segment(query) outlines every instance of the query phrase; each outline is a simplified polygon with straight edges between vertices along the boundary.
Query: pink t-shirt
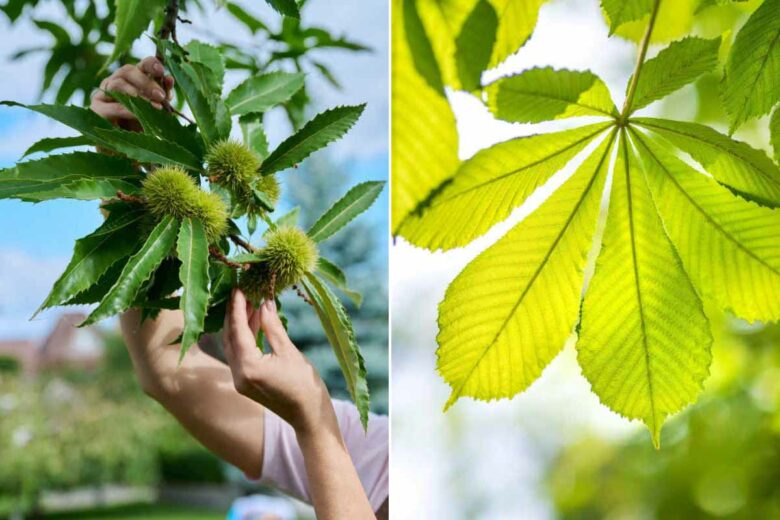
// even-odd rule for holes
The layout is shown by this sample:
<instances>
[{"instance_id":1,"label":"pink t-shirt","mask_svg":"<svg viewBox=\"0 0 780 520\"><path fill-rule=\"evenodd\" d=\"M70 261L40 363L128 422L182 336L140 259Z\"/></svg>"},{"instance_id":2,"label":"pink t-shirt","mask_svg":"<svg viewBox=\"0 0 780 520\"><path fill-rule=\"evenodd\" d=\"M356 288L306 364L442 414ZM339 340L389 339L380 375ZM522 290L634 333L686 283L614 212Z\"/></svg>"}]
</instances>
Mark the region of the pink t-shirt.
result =
<instances>
[{"instance_id":1,"label":"pink t-shirt","mask_svg":"<svg viewBox=\"0 0 780 520\"><path fill-rule=\"evenodd\" d=\"M388 417L369 413L368 431L364 433L356 406L344 401L333 400L333 405L344 441L370 503L375 512L388 497ZM291 426L272 412L266 409L264 424L264 460L260 482L278 489L311 504L309 487L302 454L298 445L295 433Z\"/></svg>"}]
</instances>

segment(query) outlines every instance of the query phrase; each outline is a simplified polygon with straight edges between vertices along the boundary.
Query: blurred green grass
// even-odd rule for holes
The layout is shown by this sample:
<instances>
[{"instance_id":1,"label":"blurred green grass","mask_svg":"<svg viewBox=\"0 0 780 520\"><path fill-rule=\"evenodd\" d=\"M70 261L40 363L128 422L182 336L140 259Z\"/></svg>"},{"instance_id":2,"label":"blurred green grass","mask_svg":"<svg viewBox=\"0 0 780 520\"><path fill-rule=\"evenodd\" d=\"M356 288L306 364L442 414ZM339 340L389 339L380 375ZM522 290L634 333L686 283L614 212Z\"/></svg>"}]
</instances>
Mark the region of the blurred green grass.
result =
<instances>
[{"instance_id":1,"label":"blurred green grass","mask_svg":"<svg viewBox=\"0 0 780 520\"><path fill-rule=\"evenodd\" d=\"M184 507L153 504L138 504L115 507L84 510L64 513L47 514L42 517L47 520L113 520L138 519L142 518L146 520L223 520L226 514L213 512L205 512L201 509L188 508Z\"/></svg>"}]
</instances>

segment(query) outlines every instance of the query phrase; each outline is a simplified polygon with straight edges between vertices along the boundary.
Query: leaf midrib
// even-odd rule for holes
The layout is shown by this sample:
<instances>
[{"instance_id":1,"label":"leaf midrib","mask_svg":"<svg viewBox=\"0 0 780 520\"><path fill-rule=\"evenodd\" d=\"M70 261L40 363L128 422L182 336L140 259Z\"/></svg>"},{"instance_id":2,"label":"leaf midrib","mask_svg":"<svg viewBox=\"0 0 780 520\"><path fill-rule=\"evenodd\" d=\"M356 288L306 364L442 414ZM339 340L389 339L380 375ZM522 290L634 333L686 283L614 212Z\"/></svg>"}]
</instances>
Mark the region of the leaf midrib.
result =
<instances>
[{"instance_id":1,"label":"leaf midrib","mask_svg":"<svg viewBox=\"0 0 780 520\"><path fill-rule=\"evenodd\" d=\"M269 85L273 88L245 97L243 101L239 101L231 107L235 114L241 106L242 106L260 98L269 96L274 93L281 91L286 87L292 83L295 78L288 78L286 79L281 75L282 81ZM248 85L246 89L250 89Z\"/></svg>"},{"instance_id":2,"label":"leaf midrib","mask_svg":"<svg viewBox=\"0 0 780 520\"><path fill-rule=\"evenodd\" d=\"M325 233L338 219L350 209L357 205L364 200L366 196L372 194L374 190L379 186L375 184L370 186L368 190L346 206L343 211L339 211L336 215L327 222L324 223L320 229L316 229L314 234L310 235L312 239L318 242L330 236L341 228L338 228L330 234ZM317 227L318 221L312 227L313 229ZM325 236L319 238L324 232Z\"/></svg>"},{"instance_id":3,"label":"leaf midrib","mask_svg":"<svg viewBox=\"0 0 780 520\"><path fill-rule=\"evenodd\" d=\"M584 94L588 92L597 85L598 78L594 78L589 88L579 94L576 101L572 101L563 97L543 94L535 92L531 93L518 89L512 87L508 85L504 88L513 93L529 97L535 97L557 101L595 111L608 117L613 117L614 114L605 111L597 107L585 104L580 102L580 97Z\"/></svg>"},{"instance_id":4,"label":"leaf midrib","mask_svg":"<svg viewBox=\"0 0 780 520\"><path fill-rule=\"evenodd\" d=\"M541 272L546 266L549 259L577 213L586 197L590 192L596 179L600 174L605 158L609 155L615 135L613 130L603 154L591 178L579 199L572 210L560 232L558 234L526 286L491 341L485 347L461 383L450 398L450 403L460 396L463 389L489 350L493 347L500 336L501 335L535 282Z\"/></svg>"}]
</instances>

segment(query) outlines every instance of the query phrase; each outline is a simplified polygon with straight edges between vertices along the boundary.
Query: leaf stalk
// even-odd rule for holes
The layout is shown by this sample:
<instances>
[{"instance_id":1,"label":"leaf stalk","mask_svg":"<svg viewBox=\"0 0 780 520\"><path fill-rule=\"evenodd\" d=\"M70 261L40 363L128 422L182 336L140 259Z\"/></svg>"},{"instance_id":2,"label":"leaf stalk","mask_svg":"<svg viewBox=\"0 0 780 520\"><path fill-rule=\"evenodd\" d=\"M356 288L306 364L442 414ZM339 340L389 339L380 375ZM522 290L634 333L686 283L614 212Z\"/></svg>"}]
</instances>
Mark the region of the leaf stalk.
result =
<instances>
[{"instance_id":1,"label":"leaf stalk","mask_svg":"<svg viewBox=\"0 0 780 520\"><path fill-rule=\"evenodd\" d=\"M661 0L655 0L650 16L647 28L641 41L637 60L621 113L617 120L618 127L622 127L626 126L632 107L633 101L642 67L645 61L651 37L660 7Z\"/></svg>"}]
</instances>

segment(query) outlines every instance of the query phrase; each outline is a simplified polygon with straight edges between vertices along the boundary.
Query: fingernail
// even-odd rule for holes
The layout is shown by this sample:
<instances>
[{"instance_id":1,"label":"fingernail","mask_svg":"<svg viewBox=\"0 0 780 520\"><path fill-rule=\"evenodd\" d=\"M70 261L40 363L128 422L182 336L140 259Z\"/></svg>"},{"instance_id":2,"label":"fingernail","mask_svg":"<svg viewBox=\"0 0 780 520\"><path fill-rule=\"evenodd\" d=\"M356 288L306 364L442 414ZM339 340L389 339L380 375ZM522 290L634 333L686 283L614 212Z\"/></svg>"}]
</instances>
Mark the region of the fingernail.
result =
<instances>
[{"instance_id":1,"label":"fingernail","mask_svg":"<svg viewBox=\"0 0 780 520\"><path fill-rule=\"evenodd\" d=\"M157 101L161 101L165 100L165 95L163 91L161 90L153 90L152 95L153 99Z\"/></svg>"},{"instance_id":2,"label":"fingernail","mask_svg":"<svg viewBox=\"0 0 780 520\"><path fill-rule=\"evenodd\" d=\"M153 65L153 69L155 73L159 74L163 74L164 71L162 65L158 63L156 63Z\"/></svg>"},{"instance_id":3,"label":"fingernail","mask_svg":"<svg viewBox=\"0 0 780 520\"><path fill-rule=\"evenodd\" d=\"M160 110L163 108L161 103L156 102L152 102L151 104L155 109Z\"/></svg>"}]
</instances>

